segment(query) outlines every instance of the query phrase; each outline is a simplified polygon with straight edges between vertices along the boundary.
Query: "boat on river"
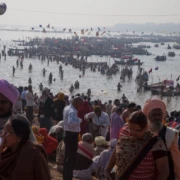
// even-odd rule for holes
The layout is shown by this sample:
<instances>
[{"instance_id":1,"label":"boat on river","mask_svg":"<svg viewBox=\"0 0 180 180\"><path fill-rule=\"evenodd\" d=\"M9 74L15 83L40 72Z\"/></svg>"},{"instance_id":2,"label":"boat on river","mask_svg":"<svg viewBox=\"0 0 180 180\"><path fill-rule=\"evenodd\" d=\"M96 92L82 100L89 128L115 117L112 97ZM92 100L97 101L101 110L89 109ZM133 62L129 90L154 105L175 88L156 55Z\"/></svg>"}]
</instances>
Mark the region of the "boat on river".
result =
<instances>
[{"instance_id":1,"label":"boat on river","mask_svg":"<svg viewBox=\"0 0 180 180\"><path fill-rule=\"evenodd\" d=\"M164 55L162 56L156 56L155 60L158 61L165 61L166 60L166 56Z\"/></svg>"}]
</instances>

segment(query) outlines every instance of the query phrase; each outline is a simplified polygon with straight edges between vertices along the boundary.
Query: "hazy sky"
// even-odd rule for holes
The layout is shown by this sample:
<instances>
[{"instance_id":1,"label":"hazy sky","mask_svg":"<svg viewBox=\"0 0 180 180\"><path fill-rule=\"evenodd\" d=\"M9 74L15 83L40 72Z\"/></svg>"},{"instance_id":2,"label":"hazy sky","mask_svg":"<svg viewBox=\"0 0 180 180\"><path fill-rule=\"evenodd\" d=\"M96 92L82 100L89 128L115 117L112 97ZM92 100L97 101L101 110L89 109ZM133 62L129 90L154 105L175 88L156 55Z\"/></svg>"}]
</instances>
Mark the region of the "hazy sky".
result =
<instances>
[{"instance_id":1,"label":"hazy sky","mask_svg":"<svg viewBox=\"0 0 180 180\"><path fill-rule=\"evenodd\" d=\"M157 17L151 17L143 16L139 17L135 16L89 16L82 15L78 16L73 14L92 14L121 15L156 15L161 14L166 15L173 14L180 14L179 10L180 4L180 0L4 0L4 2L8 5L7 12L2 16L0 16L0 24L12 24L23 25L38 26L40 23L45 25L49 23L54 26L65 27L80 27L107 26L112 26L118 23L144 23L148 22L161 23L171 22L180 23L180 16ZM25 10L34 11L51 12L68 13L72 13L73 15L54 14L30 12L26 12ZM19 9L25 11L16 11L12 9Z\"/></svg>"}]
</instances>

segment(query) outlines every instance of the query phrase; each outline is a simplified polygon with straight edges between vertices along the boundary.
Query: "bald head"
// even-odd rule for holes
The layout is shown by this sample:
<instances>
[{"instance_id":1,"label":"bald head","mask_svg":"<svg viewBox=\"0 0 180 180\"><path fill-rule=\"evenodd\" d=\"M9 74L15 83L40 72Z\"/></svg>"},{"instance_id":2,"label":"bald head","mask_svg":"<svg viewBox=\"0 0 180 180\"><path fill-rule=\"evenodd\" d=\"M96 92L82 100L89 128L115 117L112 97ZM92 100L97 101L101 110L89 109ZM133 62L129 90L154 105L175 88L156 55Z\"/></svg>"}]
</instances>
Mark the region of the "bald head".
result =
<instances>
[{"instance_id":1,"label":"bald head","mask_svg":"<svg viewBox=\"0 0 180 180\"><path fill-rule=\"evenodd\" d=\"M75 97L72 102L72 104L76 110L79 110L83 103L83 99L80 97Z\"/></svg>"}]
</instances>

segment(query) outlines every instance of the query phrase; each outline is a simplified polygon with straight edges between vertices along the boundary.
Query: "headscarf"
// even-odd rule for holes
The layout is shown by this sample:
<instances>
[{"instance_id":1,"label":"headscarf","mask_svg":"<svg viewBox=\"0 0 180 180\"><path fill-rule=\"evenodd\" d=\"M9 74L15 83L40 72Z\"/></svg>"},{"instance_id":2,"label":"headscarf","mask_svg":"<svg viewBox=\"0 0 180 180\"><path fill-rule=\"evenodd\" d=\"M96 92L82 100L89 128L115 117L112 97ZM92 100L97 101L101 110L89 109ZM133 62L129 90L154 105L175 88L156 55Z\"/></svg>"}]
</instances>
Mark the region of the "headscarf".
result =
<instances>
[{"instance_id":1,"label":"headscarf","mask_svg":"<svg viewBox=\"0 0 180 180\"><path fill-rule=\"evenodd\" d=\"M19 93L17 89L11 84L7 81L2 79L0 79L0 93L5 96L8 100L12 102L12 104L15 104L18 99L19 95Z\"/></svg>"},{"instance_id":2,"label":"headscarf","mask_svg":"<svg viewBox=\"0 0 180 180\"><path fill-rule=\"evenodd\" d=\"M145 116L148 116L149 112L154 109L157 109L158 108L162 110L164 118L166 114L166 105L162 100L158 99L151 99L147 101L146 102L143 108L143 112L147 115Z\"/></svg>"}]
</instances>

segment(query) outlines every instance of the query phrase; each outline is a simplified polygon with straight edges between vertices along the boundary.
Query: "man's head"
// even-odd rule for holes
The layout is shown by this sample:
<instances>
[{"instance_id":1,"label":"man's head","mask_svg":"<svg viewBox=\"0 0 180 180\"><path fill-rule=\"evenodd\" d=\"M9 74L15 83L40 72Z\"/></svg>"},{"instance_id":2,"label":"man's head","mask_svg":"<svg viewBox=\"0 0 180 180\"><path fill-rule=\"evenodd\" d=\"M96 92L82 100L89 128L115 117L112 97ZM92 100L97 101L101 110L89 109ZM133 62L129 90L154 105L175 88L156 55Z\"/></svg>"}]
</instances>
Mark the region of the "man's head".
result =
<instances>
[{"instance_id":1,"label":"man's head","mask_svg":"<svg viewBox=\"0 0 180 180\"><path fill-rule=\"evenodd\" d=\"M166 114L166 106L164 102L159 99L151 99L146 102L144 106L143 111L146 115L148 119L150 127L152 131L159 131L162 125L162 122Z\"/></svg>"},{"instance_id":2,"label":"man's head","mask_svg":"<svg viewBox=\"0 0 180 180\"><path fill-rule=\"evenodd\" d=\"M93 138L91 134L89 133L85 133L84 135L83 133L82 140L82 141L86 142L90 144L94 143L93 142Z\"/></svg>"},{"instance_id":3,"label":"man's head","mask_svg":"<svg viewBox=\"0 0 180 180\"><path fill-rule=\"evenodd\" d=\"M9 82L5 80L1 79L0 82L0 117L5 117L11 115L12 111L13 104L15 104L18 99L19 95L19 92L18 91L13 85L9 84Z\"/></svg>"},{"instance_id":4,"label":"man's head","mask_svg":"<svg viewBox=\"0 0 180 180\"><path fill-rule=\"evenodd\" d=\"M116 109L116 113L120 115L122 114L123 109L121 107L117 107Z\"/></svg>"},{"instance_id":5,"label":"man's head","mask_svg":"<svg viewBox=\"0 0 180 180\"><path fill-rule=\"evenodd\" d=\"M72 104L77 111L82 107L84 101L83 100L81 97L76 96L72 101Z\"/></svg>"},{"instance_id":6,"label":"man's head","mask_svg":"<svg viewBox=\"0 0 180 180\"><path fill-rule=\"evenodd\" d=\"M109 104L112 104L112 100L109 100Z\"/></svg>"},{"instance_id":7,"label":"man's head","mask_svg":"<svg viewBox=\"0 0 180 180\"><path fill-rule=\"evenodd\" d=\"M130 113L134 112L135 106L136 108L136 103L132 102L130 103L129 103L128 107L127 105L128 110Z\"/></svg>"},{"instance_id":8,"label":"man's head","mask_svg":"<svg viewBox=\"0 0 180 180\"><path fill-rule=\"evenodd\" d=\"M101 115L102 111L100 106L95 106L94 108L94 112L99 118Z\"/></svg>"},{"instance_id":9,"label":"man's head","mask_svg":"<svg viewBox=\"0 0 180 180\"><path fill-rule=\"evenodd\" d=\"M114 102L114 103L115 106L119 106L120 104L120 100L119 99L115 99Z\"/></svg>"}]
</instances>

